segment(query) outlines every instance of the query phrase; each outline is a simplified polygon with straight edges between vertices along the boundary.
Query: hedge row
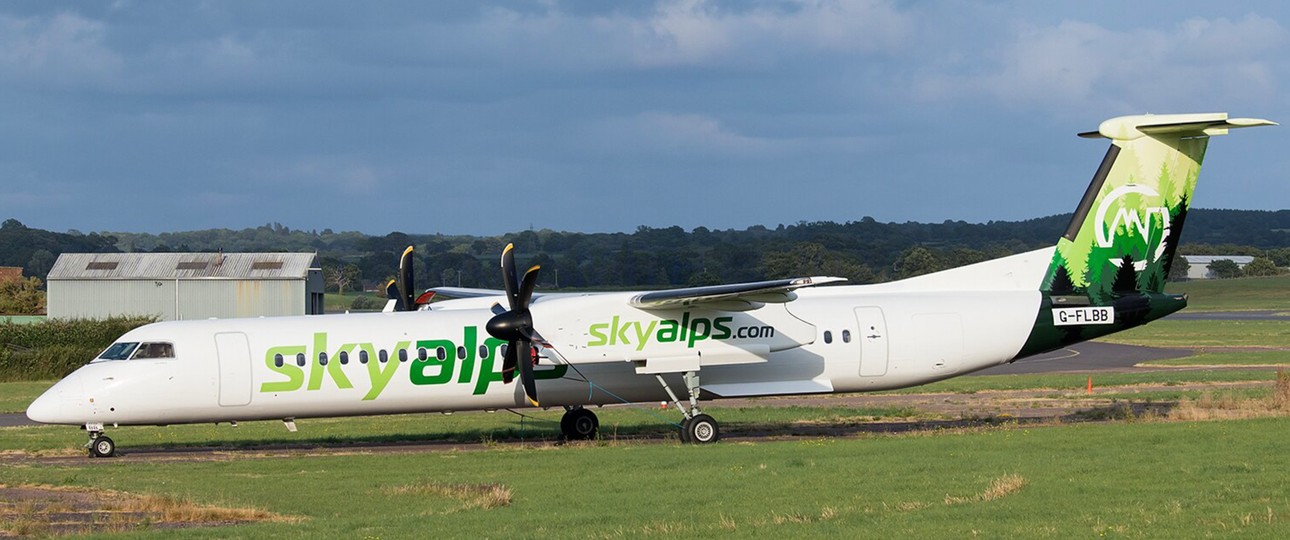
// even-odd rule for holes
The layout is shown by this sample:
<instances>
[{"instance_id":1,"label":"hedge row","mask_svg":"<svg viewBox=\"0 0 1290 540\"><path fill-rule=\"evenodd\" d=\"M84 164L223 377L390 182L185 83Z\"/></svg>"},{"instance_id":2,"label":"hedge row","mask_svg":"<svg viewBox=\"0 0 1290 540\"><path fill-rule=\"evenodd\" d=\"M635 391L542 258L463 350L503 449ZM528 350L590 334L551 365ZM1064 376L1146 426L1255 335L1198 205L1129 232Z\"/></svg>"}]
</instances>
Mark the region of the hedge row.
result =
<instances>
[{"instance_id":1,"label":"hedge row","mask_svg":"<svg viewBox=\"0 0 1290 540\"><path fill-rule=\"evenodd\" d=\"M0 381L45 380L63 377L91 360L124 333L155 320L149 317L120 317L99 320L85 319L52 319L33 324L0 323Z\"/></svg>"}]
</instances>

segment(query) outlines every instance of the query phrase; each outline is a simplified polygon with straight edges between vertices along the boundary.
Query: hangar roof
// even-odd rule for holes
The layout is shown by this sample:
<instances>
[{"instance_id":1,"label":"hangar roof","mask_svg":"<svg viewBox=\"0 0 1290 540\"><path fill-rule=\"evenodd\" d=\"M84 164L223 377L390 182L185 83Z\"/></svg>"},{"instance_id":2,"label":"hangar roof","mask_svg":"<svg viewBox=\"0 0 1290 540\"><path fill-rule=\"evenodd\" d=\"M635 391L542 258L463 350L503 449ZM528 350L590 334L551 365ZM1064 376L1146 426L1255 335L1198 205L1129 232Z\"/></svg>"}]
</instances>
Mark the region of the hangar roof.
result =
<instances>
[{"instance_id":1,"label":"hangar roof","mask_svg":"<svg viewBox=\"0 0 1290 540\"><path fill-rule=\"evenodd\" d=\"M60 255L47 277L46 281L96 279L305 279L311 268L318 268L316 253L65 253Z\"/></svg>"}]
</instances>

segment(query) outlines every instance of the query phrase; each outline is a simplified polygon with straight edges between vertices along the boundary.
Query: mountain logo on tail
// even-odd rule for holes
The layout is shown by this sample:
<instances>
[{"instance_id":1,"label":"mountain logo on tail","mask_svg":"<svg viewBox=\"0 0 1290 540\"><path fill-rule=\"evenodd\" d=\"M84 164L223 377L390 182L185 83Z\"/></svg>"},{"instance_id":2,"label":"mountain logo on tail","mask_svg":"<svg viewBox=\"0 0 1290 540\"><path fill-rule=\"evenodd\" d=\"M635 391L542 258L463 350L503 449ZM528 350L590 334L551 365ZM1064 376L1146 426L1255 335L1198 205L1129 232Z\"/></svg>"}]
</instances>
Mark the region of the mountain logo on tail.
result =
<instances>
[{"instance_id":1,"label":"mountain logo on tail","mask_svg":"<svg viewBox=\"0 0 1290 540\"><path fill-rule=\"evenodd\" d=\"M1135 271L1144 271L1148 262L1158 262L1166 253L1168 246L1166 240L1170 234L1170 210L1164 206L1146 206L1146 204L1134 204L1127 199L1140 198L1142 203L1149 201L1159 201L1161 197L1157 191L1146 185L1129 184L1115 188L1102 199L1094 216L1094 228L1097 246L1105 249L1114 248L1118 229L1125 228L1125 236L1136 236L1143 246L1144 258L1134 263ZM1118 267L1122 263L1122 259L1113 259L1109 262ZM1114 215L1108 223L1108 217L1114 208ZM1159 226L1153 228L1153 221Z\"/></svg>"}]
</instances>

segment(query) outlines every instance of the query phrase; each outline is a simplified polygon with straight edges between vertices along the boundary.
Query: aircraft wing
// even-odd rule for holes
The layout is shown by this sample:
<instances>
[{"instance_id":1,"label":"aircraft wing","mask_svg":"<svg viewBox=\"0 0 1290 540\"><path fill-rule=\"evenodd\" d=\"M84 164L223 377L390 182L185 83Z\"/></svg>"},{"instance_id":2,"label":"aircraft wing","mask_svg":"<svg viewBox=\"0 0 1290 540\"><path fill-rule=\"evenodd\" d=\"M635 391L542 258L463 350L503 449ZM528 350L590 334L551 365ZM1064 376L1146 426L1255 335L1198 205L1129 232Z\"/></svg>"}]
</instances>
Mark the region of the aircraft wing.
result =
<instances>
[{"instance_id":1,"label":"aircraft wing","mask_svg":"<svg viewBox=\"0 0 1290 540\"><path fill-rule=\"evenodd\" d=\"M678 289L649 292L636 295L628 303L634 307L649 310L662 310L679 309L693 306L728 311L745 311L759 308L766 303L784 303L796 299L795 289L833 283L846 282L845 278L837 277L817 276L809 277Z\"/></svg>"},{"instance_id":2,"label":"aircraft wing","mask_svg":"<svg viewBox=\"0 0 1290 540\"><path fill-rule=\"evenodd\" d=\"M504 296L506 295L505 291L499 290L476 288L452 287L435 287L428 290L435 292L436 296L449 299L456 299Z\"/></svg>"}]
</instances>

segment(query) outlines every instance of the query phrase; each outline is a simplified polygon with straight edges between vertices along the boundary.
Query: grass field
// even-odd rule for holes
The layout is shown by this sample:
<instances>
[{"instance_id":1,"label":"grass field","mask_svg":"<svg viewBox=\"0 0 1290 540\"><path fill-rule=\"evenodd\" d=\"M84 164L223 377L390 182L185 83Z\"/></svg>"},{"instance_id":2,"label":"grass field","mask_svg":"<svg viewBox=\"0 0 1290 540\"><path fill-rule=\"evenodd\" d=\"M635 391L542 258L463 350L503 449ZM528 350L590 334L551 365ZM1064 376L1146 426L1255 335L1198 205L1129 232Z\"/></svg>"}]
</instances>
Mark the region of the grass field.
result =
<instances>
[{"instance_id":1,"label":"grass field","mask_svg":"<svg viewBox=\"0 0 1290 540\"><path fill-rule=\"evenodd\" d=\"M1212 347L1243 347L1290 348L1290 322L1273 320L1228 321L1204 320L1175 320L1165 319L1099 339L1105 342L1160 347L1180 347L1189 348Z\"/></svg>"},{"instance_id":2,"label":"grass field","mask_svg":"<svg viewBox=\"0 0 1290 540\"><path fill-rule=\"evenodd\" d=\"M1189 310L1196 311L1290 310L1290 275L1270 277L1217 280L1196 280L1184 282L1171 282L1166 285L1166 292L1189 294Z\"/></svg>"},{"instance_id":3,"label":"grass field","mask_svg":"<svg viewBox=\"0 0 1290 540\"><path fill-rule=\"evenodd\" d=\"M594 444L526 449L510 446L481 451L114 464L90 461L0 468L0 482L85 486L166 495L207 503L254 507L304 519L298 523L263 523L230 528L136 531L128 537L334 537L367 538L442 537L551 537L596 538L752 536L958 538L973 537L1137 537L1170 538L1239 535L1258 538L1290 537L1290 495L1285 488L1290 462L1290 418L1220 422L1083 424L1058 427L987 429L959 433L684 446L677 444ZM492 483L509 490L509 498L492 509L455 494Z\"/></svg>"}]
</instances>

